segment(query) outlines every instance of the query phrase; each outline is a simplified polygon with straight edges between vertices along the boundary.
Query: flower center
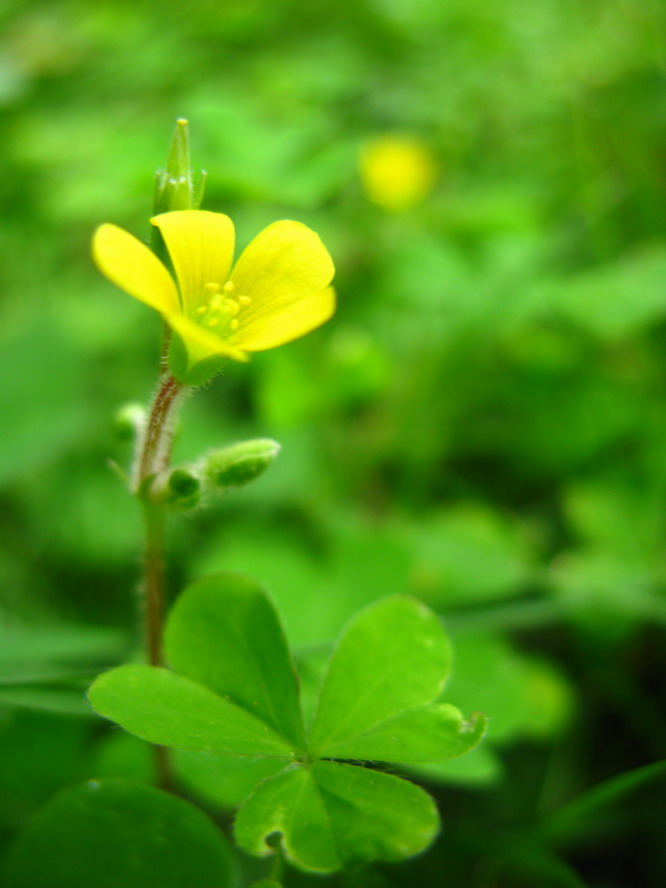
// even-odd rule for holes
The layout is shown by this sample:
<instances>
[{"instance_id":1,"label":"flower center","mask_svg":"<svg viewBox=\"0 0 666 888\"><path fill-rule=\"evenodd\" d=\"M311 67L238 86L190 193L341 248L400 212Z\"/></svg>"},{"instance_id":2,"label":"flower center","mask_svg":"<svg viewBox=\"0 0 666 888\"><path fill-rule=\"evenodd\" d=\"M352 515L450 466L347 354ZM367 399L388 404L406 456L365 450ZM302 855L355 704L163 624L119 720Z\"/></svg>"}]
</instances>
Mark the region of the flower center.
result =
<instances>
[{"instance_id":1,"label":"flower center","mask_svg":"<svg viewBox=\"0 0 666 888\"><path fill-rule=\"evenodd\" d=\"M221 289L218 283L207 283L204 287L204 296L203 303L196 309L197 321L203 326L214 330L220 335L229 335L235 333L239 328L242 317L243 310L252 303L250 297L236 293L236 287L232 281L228 281Z\"/></svg>"}]
</instances>

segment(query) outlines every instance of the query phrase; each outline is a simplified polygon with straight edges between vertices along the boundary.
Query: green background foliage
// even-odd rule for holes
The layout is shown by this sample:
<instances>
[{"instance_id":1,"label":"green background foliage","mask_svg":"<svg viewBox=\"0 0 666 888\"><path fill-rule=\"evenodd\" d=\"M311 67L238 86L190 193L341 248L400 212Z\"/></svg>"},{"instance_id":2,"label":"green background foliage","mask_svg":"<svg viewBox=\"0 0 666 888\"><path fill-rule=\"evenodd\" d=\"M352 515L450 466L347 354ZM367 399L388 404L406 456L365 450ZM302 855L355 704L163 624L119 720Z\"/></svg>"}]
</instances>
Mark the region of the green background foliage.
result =
<instances>
[{"instance_id":1,"label":"green background foliage","mask_svg":"<svg viewBox=\"0 0 666 888\"><path fill-rule=\"evenodd\" d=\"M612 0L487 3L458 0L341 0L308 5L293 0L34 2L6 0L0 9L0 201L0 373L3 381L0 450L0 852L16 861L16 837L38 829L67 788L95 778L151 780L145 745L92 717L83 690L100 670L138 656L136 588L139 524L133 503L107 461L128 465L131 446L113 436L113 414L127 401L145 401L155 384L160 322L150 311L114 289L93 269L88 246L95 225L109 220L147 238L154 170L163 163L175 118L190 119L194 162L209 172L204 206L233 216L241 246L275 218L295 218L318 230L336 261L339 311L330 324L303 340L231 367L185 406L176 457L185 461L245 437L270 436L283 445L274 467L255 483L171 524L170 591L217 570L249 572L271 591L299 666L305 707L311 706L330 644L353 612L382 597L408 593L442 615L454 648L447 702L489 716L489 735L480 747L458 761L409 767L436 800L445 829L431 849L409 864L371 866L331 878L339 886L614 886L665 883L663 770L666 724L663 711L666 449L665 40L663 4ZM424 141L438 164L437 184L422 204L402 212L388 212L367 200L357 163L368 138L402 132ZM183 755L178 769L190 795L227 833L232 810L266 772L259 763ZM270 876L261 863L244 860L240 884ZM284 885L319 884L319 880L287 869Z\"/></svg>"}]
</instances>

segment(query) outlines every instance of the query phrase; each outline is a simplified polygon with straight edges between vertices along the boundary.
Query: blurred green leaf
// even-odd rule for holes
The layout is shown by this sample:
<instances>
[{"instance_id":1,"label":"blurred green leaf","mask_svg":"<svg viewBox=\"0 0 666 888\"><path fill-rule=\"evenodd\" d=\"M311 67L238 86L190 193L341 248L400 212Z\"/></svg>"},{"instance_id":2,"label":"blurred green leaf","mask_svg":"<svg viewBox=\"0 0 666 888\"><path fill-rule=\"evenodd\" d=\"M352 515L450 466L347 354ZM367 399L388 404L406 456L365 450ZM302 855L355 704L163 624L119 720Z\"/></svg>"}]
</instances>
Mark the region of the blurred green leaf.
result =
<instances>
[{"instance_id":1,"label":"blurred green leaf","mask_svg":"<svg viewBox=\"0 0 666 888\"><path fill-rule=\"evenodd\" d=\"M2 706L0 710L0 822L3 826L22 824L32 813L35 806L44 804L64 783L80 780L85 776L84 765L86 749L90 741L91 722L77 718L63 718L58 712L32 711L28 708Z\"/></svg>"},{"instance_id":2,"label":"blurred green leaf","mask_svg":"<svg viewBox=\"0 0 666 888\"><path fill-rule=\"evenodd\" d=\"M174 756L174 765L177 776L194 795L208 804L226 810L234 810L243 802L258 783L271 776L284 767L284 762L278 759L229 756L217 753L199 752L188 750L176 750Z\"/></svg>"},{"instance_id":3,"label":"blurred green leaf","mask_svg":"<svg viewBox=\"0 0 666 888\"><path fill-rule=\"evenodd\" d=\"M198 564L201 571L228 569L242 571L251 565L253 574L270 592L277 605L289 639L293 646L331 641L337 628L332 612L336 611L339 603L332 597L322 593L326 578L321 559L317 558L289 527L276 523L271 529L263 522L252 523L239 521L232 539L228 534L213 533L204 543L207 552Z\"/></svg>"},{"instance_id":4,"label":"blurred green leaf","mask_svg":"<svg viewBox=\"0 0 666 888\"><path fill-rule=\"evenodd\" d=\"M635 253L622 256L617 260L556 284L551 297L554 308L604 340L614 341L663 317L666 303L666 251L663 247L650 245Z\"/></svg>"},{"instance_id":5,"label":"blurred green leaf","mask_svg":"<svg viewBox=\"0 0 666 888\"><path fill-rule=\"evenodd\" d=\"M558 671L539 659L517 652L500 636L488 633L462 633L454 635L455 656L450 685L445 696L451 703L482 711L489 721L491 727L488 738L489 743L503 743L522 734L540 736L552 734L561 729L570 716L572 708L572 690Z\"/></svg>"},{"instance_id":6,"label":"blurred green leaf","mask_svg":"<svg viewBox=\"0 0 666 888\"><path fill-rule=\"evenodd\" d=\"M407 774L430 783L483 789L499 781L503 774L503 768L500 760L489 743L485 742L476 746L463 756L446 761L415 764L406 769Z\"/></svg>"},{"instance_id":7,"label":"blurred green leaf","mask_svg":"<svg viewBox=\"0 0 666 888\"><path fill-rule=\"evenodd\" d=\"M589 831L590 823L603 817L605 810L624 802L627 795L654 781L662 781L666 772L666 761L652 763L613 777L579 795L549 816L543 825L543 832L548 841L557 845L574 843Z\"/></svg>"},{"instance_id":8,"label":"blurred green leaf","mask_svg":"<svg viewBox=\"0 0 666 888\"><path fill-rule=\"evenodd\" d=\"M16 619L0 619L0 676L16 675L16 666L28 666L32 671L44 668L44 664L50 664L48 668L61 673L64 664L94 663L119 656L125 641L125 634L118 630L106 627L69 623L54 620L48 623L20 621Z\"/></svg>"},{"instance_id":9,"label":"blurred green leaf","mask_svg":"<svg viewBox=\"0 0 666 888\"><path fill-rule=\"evenodd\" d=\"M53 461L67 447L79 438L89 426L90 419L83 393L84 370L80 355L72 349L60 330L56 321L43 306L40 314L25 311L10 324L4 323L0 334L0 377L12 383L4 385L2 403L3 433L0 437L0 484L4 484L16 476Z\"/></svg>"},{"instance_id":10,"label":"blurred green leaf","mask_svg":"<svg viewBox=\"0 0 666 888\"><path fill-rule=\"evenodd\" d=\"M79 687L72 687L53 685L42 685L30 683L7 685L0 684L0 705L16 706L66 715L89 717L91 713L85 702L85 682L81 681Z\"/></svg>"},{"instance_id":11,"label":"blurred green leaf","mask_svg":"<svg viewBox=\"0 0 666 888\"><path fill-rule=\"evenodd\" d=\"M115 659L120 656L125 643L122 632L100 627L55 622L45 624L14 620L0 620L0 704L77 716L90 717L91 711L85 700L85 688L101 663L108 658Z\"/></svg>"},{"instance_id":12,"label":"blurred green leaf","mask_svg":"<svg viewBox=\"0 0 666 888\"><path fill-rule=\"evenodd\" d=\"M222 835L205 815L188 803L171 795L143 785L117 778L89 782L63 791L42 810L19 838L9 857L5 875L7 888L88 888L93 884L102 888L145 888L150 885L172 888L223 888L232 884L231 853Z\"/></svg>"},{"instance_id":13,"label":"blurred green leaf","mask_svg":"<svg viewBox=\"0 0 666 888\"><path fill-rule=\"evenodd\" d=\"M92 762L89 768L89 773L93 773L98 777L122 777L149 784L155 782L156 776L156 768L155 757L149 744L131 734L121 731L115 731L102 738L100 743L92 749Z\"/></svg>"},{"instance_id":14,"label":"blurred green leaf","mask_svg":"<svg viewBox=\"0 0 666 888\"><path fill-rule=\"evenodd\" d=\"M551 573L551 589L569 617L598 636L617 640L623 638L639 621L647 619L656 623L666 623L666 602L659 586L659 577L646 562L630 560L612 548L590 546L561 554Z\"/></svg>"},{"instance_id":15,"label":"blurred green leaf","mask_svg":"<svg viewBox=\"0 0 666 888\"><path fill-rule=\"evenodd\" d=\"M453 508L436 512L407 531L413 540L416 561L411 577L414 590L442 608L501 598L520 592L530 576L534 557L526 534L517 522L478 504L462 504Z\"/></svg>"}]
</instances>

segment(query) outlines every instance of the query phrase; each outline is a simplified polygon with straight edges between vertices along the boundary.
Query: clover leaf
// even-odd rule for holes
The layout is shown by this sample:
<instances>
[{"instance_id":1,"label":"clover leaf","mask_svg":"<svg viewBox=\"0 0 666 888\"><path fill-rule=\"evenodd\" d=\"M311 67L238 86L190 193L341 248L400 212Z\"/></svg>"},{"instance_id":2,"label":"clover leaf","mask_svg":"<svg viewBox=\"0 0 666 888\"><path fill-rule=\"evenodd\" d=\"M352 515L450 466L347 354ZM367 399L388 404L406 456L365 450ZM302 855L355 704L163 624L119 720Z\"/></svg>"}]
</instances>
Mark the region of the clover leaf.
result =
<instances>
[{"instance_id":1,"label":"clover leaf","mask_svg":"<svg viewBox=\"0 0 666 888\"><path fill-rule=\"evenodd\" d=\"M370 762L409 763L439 762L462 754L477 745L485 730L485 719L478 715L467 721L456 707L438 701L450 668L449 642L437 617L419 601L398 595L375 603L357 615L344 630L331 657L311 725L304 726L299 702L297 677L277 613L256 581L236 573L222 573L189 586L171 611L165 634L166 656L174 671L143 665L124 665L100 676L89 691L94 709L145 740L174 748L268 758L285 763L278 773L258 784L238 812L234 836L244 851L261 856L274 852L266 838L279 832L286 858L305 870L328 872L376 859L399 860L425 849L438 831L439 819L433 801L425 791L403 779L366 766Z\"/></svg>"}]
</instances>

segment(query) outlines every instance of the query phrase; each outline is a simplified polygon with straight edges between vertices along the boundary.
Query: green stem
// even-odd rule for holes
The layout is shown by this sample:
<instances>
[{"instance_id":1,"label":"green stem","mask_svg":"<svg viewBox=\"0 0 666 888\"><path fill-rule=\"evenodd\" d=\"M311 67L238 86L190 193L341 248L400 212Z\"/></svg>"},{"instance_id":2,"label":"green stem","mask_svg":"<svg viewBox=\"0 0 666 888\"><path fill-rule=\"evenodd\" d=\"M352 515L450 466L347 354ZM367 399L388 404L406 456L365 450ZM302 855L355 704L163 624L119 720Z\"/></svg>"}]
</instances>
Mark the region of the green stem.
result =
<instances>
[{"instance_id":1,"label":"green stem","mask_svg":"<svg viewBox=\"0 0 666 888\"><path fill-rule=\"evenodd\" d=\"M143 564L143 581L145 636L146 650L148 662L154 666L162 666L162 628L165 605L166 569L165 560L165 545L167 514L164 505L151 499L150 485L153 478L168 468L171 457L174 425L178 410L189 389L167 373L162 378L150 410L142 438L139 443L132 478L133 490L141 502L143 510L145 537ZM168 749L155 747L155 762L158 782L161 787L167 789L171 785Z\"/></svg>"},{"instance_id":2,"label":"green stem","mask_svg":"<svg viewBox=\"0 0 666 888\"><path fill-rule=\"evenodd\" d=\"M148 497L147 484L152 477L168 468L171 456L174 424L178 409L189 389L167 373L161 381L150 410L142 439L139 447L133 475L133 485L135 493L141 497Z\"/></svg>"},{"instance_id":3,"label":"green stem","mask_svg":"<svg viewBox=\"0 0 666 888\"><path fill-rule=\"evenodd\" d=\"M165 588L165 551L166 511L163 506L144 501L143 506L145 534L143 587L145 599L145 634L147 658L150 664L156 666L162 665L162 626L164 610Z\"/></svg>"}]
</instances>

